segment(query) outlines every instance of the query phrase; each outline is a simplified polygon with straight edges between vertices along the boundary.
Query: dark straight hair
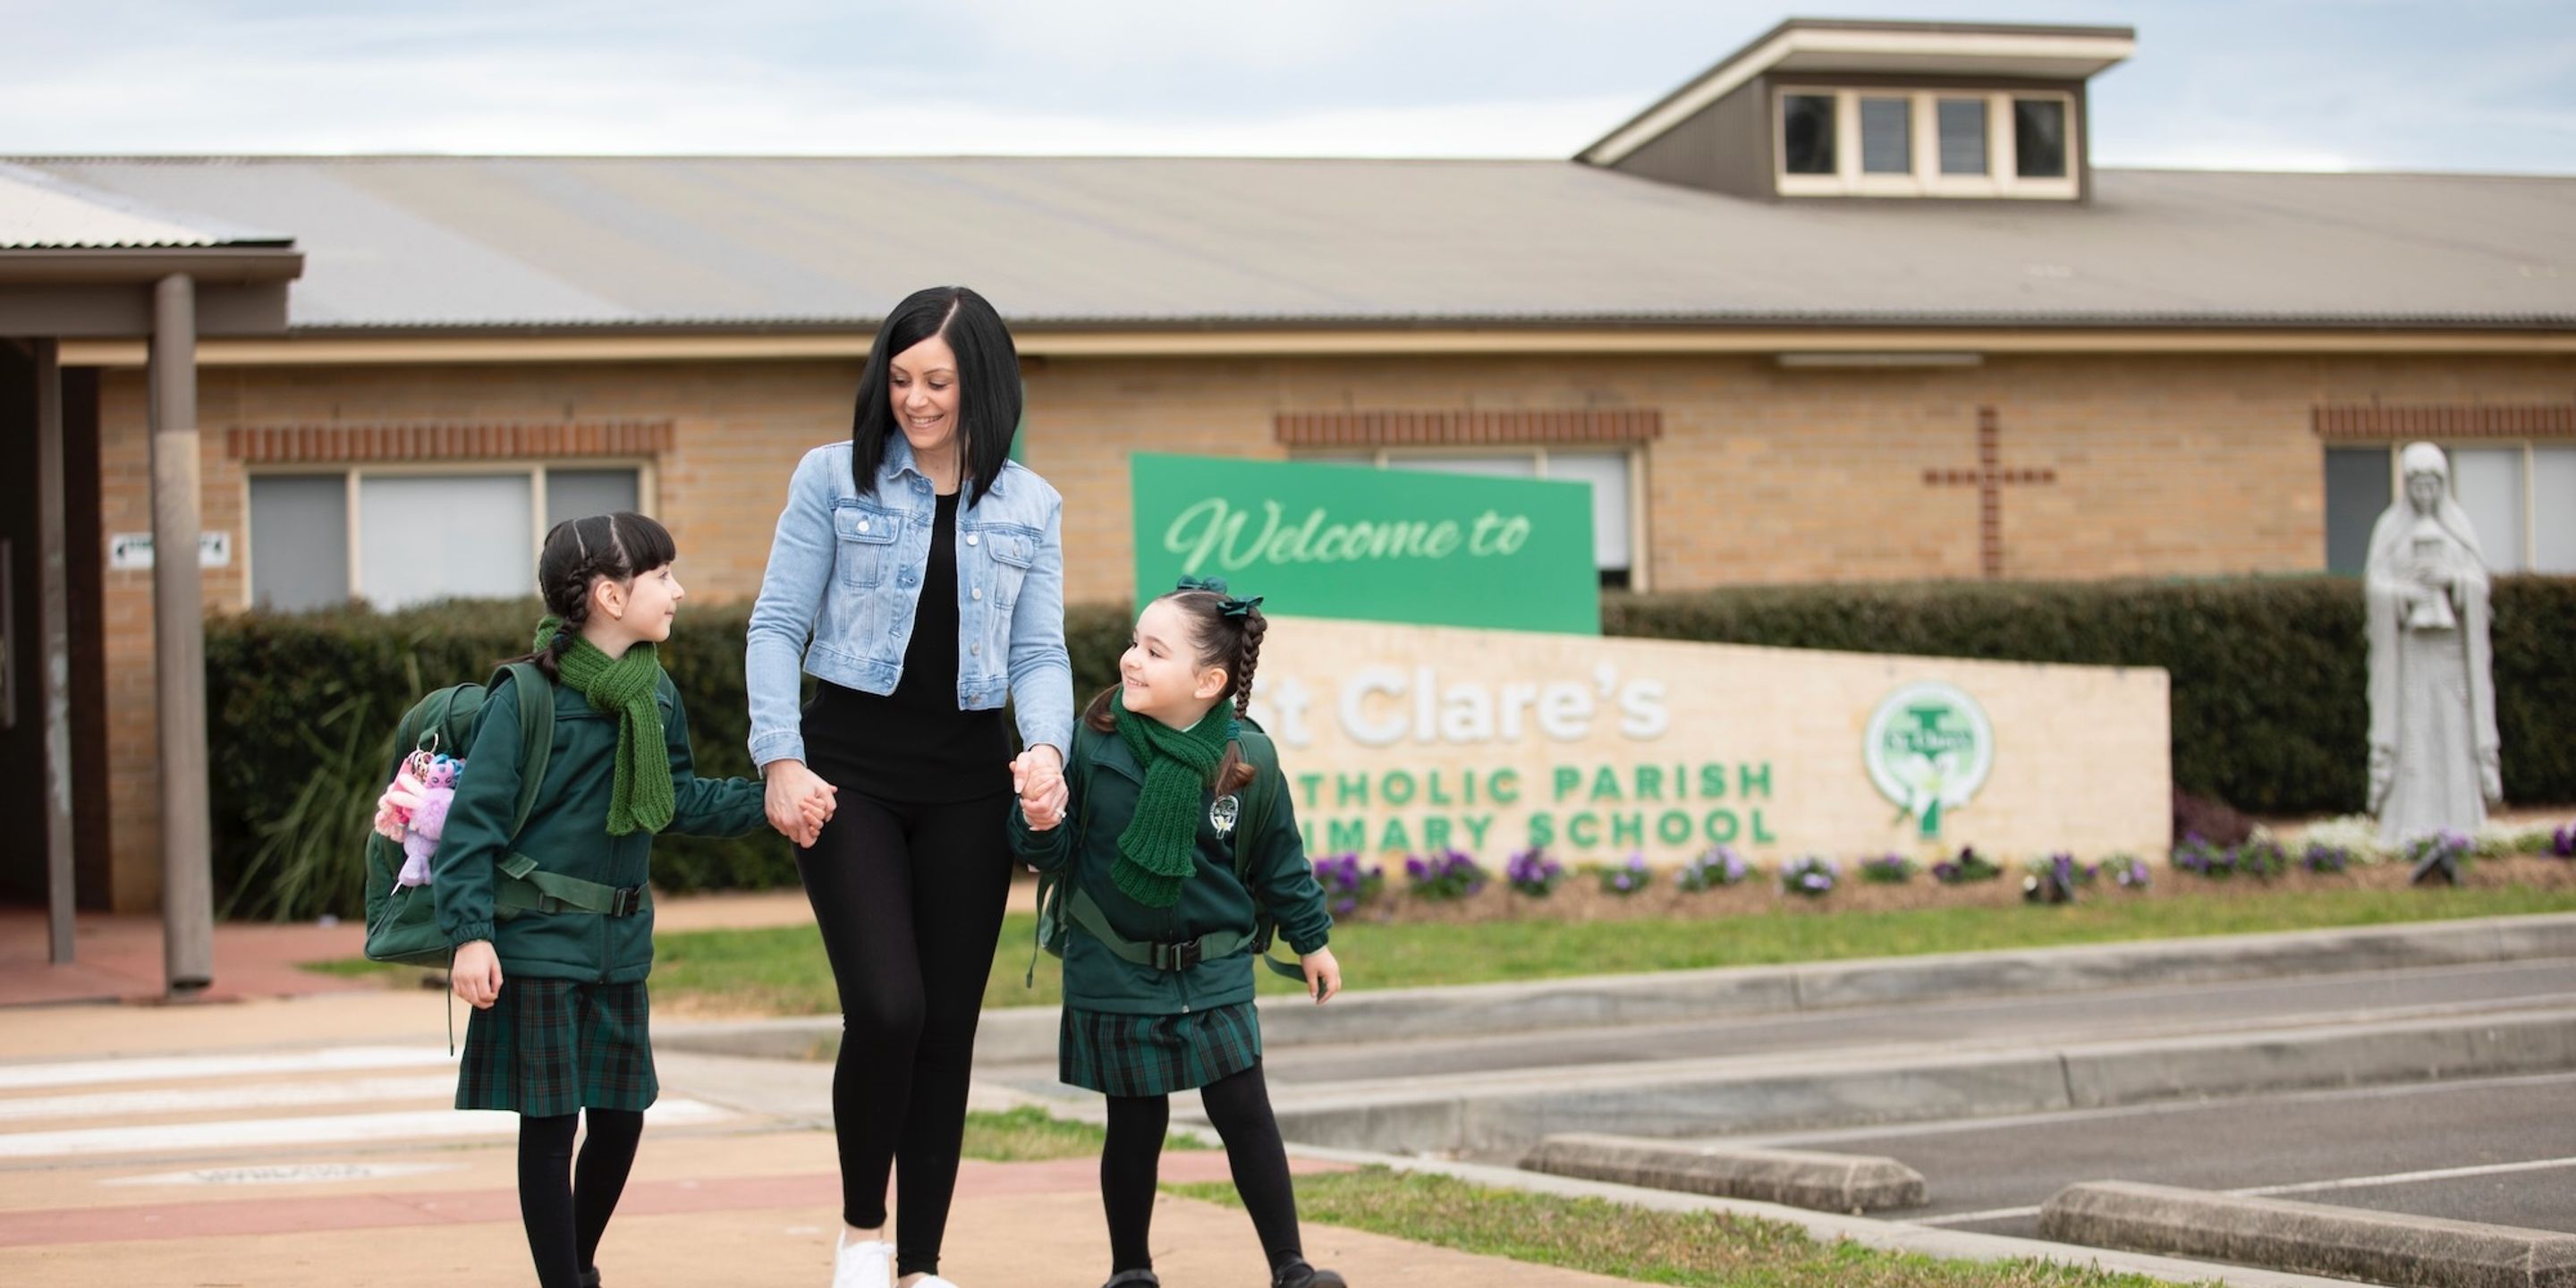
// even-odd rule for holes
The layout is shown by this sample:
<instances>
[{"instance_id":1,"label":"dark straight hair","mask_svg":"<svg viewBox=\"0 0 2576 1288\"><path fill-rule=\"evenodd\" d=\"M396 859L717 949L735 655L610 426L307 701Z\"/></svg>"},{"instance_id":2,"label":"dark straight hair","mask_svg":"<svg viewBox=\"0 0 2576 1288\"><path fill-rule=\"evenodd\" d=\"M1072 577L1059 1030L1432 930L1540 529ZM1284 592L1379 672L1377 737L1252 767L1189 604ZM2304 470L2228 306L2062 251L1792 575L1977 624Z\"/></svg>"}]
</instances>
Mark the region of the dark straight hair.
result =
<instances>
[{"instance_id":1,"label":"dark straight hair","mask_svg":"<svg viewBox=\"0 0 2576 1288\"><path fill-rule=\"evenodd\" d=\"M561 619L556 635L530 653L503 661L533 663L552 680L560 681L559 661L576 639L590 612L592 585L602 577L624 582L674 562L676 546L664 525L638 512L619 512L559 522L549 531L540 554L537 571L539 593L549 614Z\"/></svg>"},{"instance_id":2,"label":"dark straight hair","mask_svg":"<svg viewBox=\"0 0 2576 1288\"><path fill-rule=\"evenodd\" d=\"M1023 391L1014 341L999 315L983 297L967 287L926 288L907 297L889 313L874 340L858 390L853 431L853 482L859 495L873 494L890 438L901 433L890 405L890 359L933 336L944 337L956 356L960 405L956 433L962 436L964 477L973 484L965 503L977 504L1003 471L1023 409Z\"/></svg>"},{"instance_id":3,"label":"dark straight hair","mask_svg":"<svg viewBox=\"0 0 2576 1288\"><path fill-rule=\"evenodd\" d=\"M1237 718L1247 716L1254 678L1268 623L1256 604L1237 617L1224 613L1225 596L1205 589L1180 589L1157 596L1157 602L1170 601L1190 619L1198 667L1223 667L1228 674L1228 685L1219 702L1230 703ZM1211 780L1217 791L1238 791L1257 776L1257 770L1242 758L1240 741L1230 739ZM1081 719L1102 734L1116 732L1115 715L1109 703L1118 686L1100 691L1085 708Z\"/></svg>"}]
</instances>

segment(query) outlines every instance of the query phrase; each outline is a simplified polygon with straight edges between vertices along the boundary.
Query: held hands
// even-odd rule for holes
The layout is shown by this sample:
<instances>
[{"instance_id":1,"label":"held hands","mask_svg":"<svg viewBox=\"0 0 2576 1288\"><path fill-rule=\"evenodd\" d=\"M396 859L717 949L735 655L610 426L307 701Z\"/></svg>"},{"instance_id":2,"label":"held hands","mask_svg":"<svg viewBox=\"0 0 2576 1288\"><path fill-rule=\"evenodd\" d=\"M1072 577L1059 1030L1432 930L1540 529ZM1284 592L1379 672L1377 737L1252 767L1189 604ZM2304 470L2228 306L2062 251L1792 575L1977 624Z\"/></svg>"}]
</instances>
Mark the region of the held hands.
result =
<instances>
[{"instance_id":1,"label":"held hands","mask_svg":"<svg viewBox=\"0 0 2576 1288\"><path fill-rule=\"evenodd\" d=\"M799 847L813 847L822 827L835 813L837 788L816 775L799 760L777 760L765 766L765 808L769 824Z\"/></svg>"},{"instance_id":2,"label":"held hands","mask_svg":"<svg viewBox=\"0 0 2576 1288\"><path fill-rule=\"evenodd\" d=\"M1342 979L1337 959L1327 946L1301 958L1309 996L1319 1005L1329 1001L1341 991Z\"/></svg>"},{"instance_id":3,"label":"held hands","mask_svg":"<svg viewBox=\"0 0 2576 1288\"><path fill-rule=\"evenodd\" d=\"M451 988L455 995L477 1009L489 1009L494 1005L503 982L503 976L494 947L489 940L476 940L457 946L451 965Z\"/></svg>"},{"instance_id":4,"label":"held hands","mask_svg":"<svg viewBox=\"0 0 2576 1288\"><path fill-rule=\"evenodd\" d=\"M1041 744L1027 749L1012 761L1014 791L1019 794L1021 809L1033 831L1051 830L1062 822L1069 799L1069 787L1063 775L1061 756L1053 746Z\"/></svg>"}]
</instances>

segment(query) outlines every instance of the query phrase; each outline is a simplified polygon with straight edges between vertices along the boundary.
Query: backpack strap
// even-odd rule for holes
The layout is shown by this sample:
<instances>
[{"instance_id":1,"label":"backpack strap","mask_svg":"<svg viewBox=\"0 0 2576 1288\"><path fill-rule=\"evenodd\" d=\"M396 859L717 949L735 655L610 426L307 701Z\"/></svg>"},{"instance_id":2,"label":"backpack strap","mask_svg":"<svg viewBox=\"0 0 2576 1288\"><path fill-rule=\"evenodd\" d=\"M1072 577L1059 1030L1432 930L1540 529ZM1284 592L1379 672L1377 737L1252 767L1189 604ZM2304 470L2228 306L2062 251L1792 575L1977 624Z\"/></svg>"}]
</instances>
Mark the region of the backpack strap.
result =
<instances>
[{"instance_id":1,"label":"backpack strap","mask_svg":"<svg viewBox=\"0 0 2576 1288\"><path fill-rule=\"evenodd\" d=\"M1179 944L1129 940L1116 929L1093 897L1069 871L1040 875L1038 931L1039 948L1061 954L1067 925L1078 926L1117 958L1156 970L1183 971L1204 961L1224 959L1249 947L1273 973L1304 982L1303 966L1279 961L1266 953L1276 926L1250 876L1260 854L1243 837L1265 827L1275 802L1277 775L1275 750L1266 735L1247 725L1238 739L1244 760L1255 768L1255 777L1244 791L1237 825L1229 841L1235 852L1233 870L1255 907L1255 929L1249 934L1231 930L1212 932ZM1075 763L1067 769L1075 788L1075 837L1080 837L1096 763L1087 743L1104 735L1079 726L1075 738ZM1033 986L1035 953L1025 982Z\"/></svg>"},{"instance_id":2,"label":"backpack strap","mask_svg":"<svg viewBox=\"0 0 2576 1288\"><path fill-rule=\"evenodd\" d=\"M496 909L518 912L552 913L574 911L613 917L631 916L653 907L649 886L616 887L541 870L533 858L514 852L498 865L502 880L496 881L495 896Z\"/></svg>"},{"instance_id":3,"label":"backpack strap","mask_svg":"<svg viewBox=\"0 0 2576 1288\"><path fill-rule=\"evenodd\" d=\"M1280 774L1275 747L1268 735L1247 718L1236 739L1244 762L1254 767L1255 775L1243 791L1237 825L1231 840L1235 850L1235 875L1253 901L1255 912L1255 933L1247 941L1262 964L1277 975L1305 983L1302 964L1284 962L1270 955L1277 924L1253 879L1257 863L1262 856L1257 845L1244 838L1266 836L1275 806Z\"/></svg>"},{"instance_id":4,"label":"backpack strap","mask_svg":"<svg viewBox=\"0 0 2576 1288\"><path fill-rule=\"evenodd\" d=\"M513 680L522 740L520 769L522 780L511 827L513 840L523 830L534 806L550 758L554 705L553 685L533 662L508 663L494 673L491 688L506 674Z\"/></svg>"},{"instance_id":5,"label":"backpack strap","mask_svg":"<svg viewBox=\"0 0 2576 1288\"><path fill-rule=\"evenodd\" d=\"M494 893L496 911L505 913L578 911L607 916L629 916L652 908L649 886L616 887L541 870L534 859L515 851L499 864ZM487 692L505 676L512 680L522 739L520 769L522 780L511 825L513 840L523 831L537 799L550 758L555 699L554 684L531 662L508 663L494 673Z\"/></svg>"}]
</instances>

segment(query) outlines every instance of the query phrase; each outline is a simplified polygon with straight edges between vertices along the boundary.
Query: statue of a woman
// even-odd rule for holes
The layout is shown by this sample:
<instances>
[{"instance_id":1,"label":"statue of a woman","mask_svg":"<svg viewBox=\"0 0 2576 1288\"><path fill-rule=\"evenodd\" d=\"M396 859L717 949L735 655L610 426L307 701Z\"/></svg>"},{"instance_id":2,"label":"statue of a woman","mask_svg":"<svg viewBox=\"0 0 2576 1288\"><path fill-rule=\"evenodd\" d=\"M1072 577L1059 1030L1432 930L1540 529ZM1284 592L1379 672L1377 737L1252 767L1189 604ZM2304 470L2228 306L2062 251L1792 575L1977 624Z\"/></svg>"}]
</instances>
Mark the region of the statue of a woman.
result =
<instances>
[{"instance_id":1,"label":"statue of a woman","mask_svg":"<svg viewBox=\"0 0 2576 1288\"><path fill-rule=\"evenodd\" d=\"M2449 489L2446 456L2432 443L2409 444L2399 457L2405 492L2374 523L2365 571L2370 707L2369 806L2379 817L2381 839L2392 847L2444 829L2472 835L2502 797L2489 643L2489 577L2477 537Z\"/></svg>"}]
</instances>

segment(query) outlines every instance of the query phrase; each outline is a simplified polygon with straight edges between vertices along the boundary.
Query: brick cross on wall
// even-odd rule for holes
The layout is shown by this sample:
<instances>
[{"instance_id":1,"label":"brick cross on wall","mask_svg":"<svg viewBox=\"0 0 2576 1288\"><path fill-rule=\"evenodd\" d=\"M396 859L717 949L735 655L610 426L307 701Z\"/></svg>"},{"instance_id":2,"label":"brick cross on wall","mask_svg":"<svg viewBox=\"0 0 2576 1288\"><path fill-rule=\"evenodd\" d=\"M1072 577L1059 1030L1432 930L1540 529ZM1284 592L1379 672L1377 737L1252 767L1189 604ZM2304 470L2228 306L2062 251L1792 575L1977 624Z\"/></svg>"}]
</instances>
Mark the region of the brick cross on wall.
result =
<instances>
[{"instance_id":1,"label":"brick cross on wall","mask_svg":"<svg viewBox=\"0 0 2576 1288\"><path fill-rule=\"evenodd\" d=\"M2002 487L2014 484L2052 484L2056 481L2054 469L2001 469L1998 414L1992 406L1977 409L1978 467L1974 470L1925 469L1922 477L1928 486L1976 485L1980 500L1980 551L1982 576L1991 579L2003 576L2003 545L2001 527Z\"/></svg>"}]
</instances>

